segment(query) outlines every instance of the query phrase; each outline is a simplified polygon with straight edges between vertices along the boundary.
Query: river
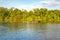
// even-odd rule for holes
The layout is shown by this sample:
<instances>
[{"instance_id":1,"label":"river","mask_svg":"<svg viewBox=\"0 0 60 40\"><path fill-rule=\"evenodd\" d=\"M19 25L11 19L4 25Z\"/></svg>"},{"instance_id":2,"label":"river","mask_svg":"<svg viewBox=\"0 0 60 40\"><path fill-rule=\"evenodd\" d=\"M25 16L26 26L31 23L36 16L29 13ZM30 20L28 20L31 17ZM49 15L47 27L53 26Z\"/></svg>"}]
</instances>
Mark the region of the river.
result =
<instances>
[{"instance_id":1,"label":"river","mask_svg":"<svg viewBox=\"0 0 60 40\"><path fill-rule=\"evenodd\" d=\"M29 23L25 24L27 23L21 24L23 23L19 24L14 23L16 24L11 23L13 24L4 24L0 25L0 40L60 40L60 24L51 24L47 23L49 24L43 24L33 23Z\"/></svg>"}]
</instances>

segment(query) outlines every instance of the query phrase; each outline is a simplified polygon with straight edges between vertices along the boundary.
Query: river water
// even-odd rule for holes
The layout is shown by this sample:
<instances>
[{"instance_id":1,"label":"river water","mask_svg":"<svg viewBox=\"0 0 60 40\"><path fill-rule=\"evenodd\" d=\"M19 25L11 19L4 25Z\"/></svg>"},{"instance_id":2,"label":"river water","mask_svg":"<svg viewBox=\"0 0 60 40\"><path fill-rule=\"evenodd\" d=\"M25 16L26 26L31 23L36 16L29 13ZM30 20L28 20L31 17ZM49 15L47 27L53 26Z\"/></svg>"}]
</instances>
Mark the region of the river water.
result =
<instances>
[{"instance_id":1,"label":"river water","mask_svg":"<svg viewBox=\"0 0 60 40\"><path fill-rule=\"evenodd\" d=\"M21 24L23 23L19 24L14 23L16 24L11 23L13 24L4 24L0 25L0 40L60 40L60 24L51 24L47 23L49 24L43 24L33 23L29 23L25 24L27 23Z\"/></svg>"}]
</instances>

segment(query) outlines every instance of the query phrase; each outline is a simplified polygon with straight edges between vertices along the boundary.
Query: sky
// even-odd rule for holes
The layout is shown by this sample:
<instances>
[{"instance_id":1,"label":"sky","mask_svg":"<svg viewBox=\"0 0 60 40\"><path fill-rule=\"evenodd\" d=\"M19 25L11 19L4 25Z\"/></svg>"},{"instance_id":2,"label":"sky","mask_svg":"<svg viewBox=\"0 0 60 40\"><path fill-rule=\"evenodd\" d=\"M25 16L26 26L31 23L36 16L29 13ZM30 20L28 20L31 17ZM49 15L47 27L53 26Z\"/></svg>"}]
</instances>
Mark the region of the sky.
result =
<instances>
[{"instance_id":1,"label":"sky","mask_svg":"<svg viewBox=\"0 0 60 40\"><path fill-rule=\"evenodd\" d=\"M22 9L30 10L36 8L41 8L54 9L59 9L60 11L60 0L0 0L0 7L13 8L11 7Z\"/></svg>"}]
</instances>

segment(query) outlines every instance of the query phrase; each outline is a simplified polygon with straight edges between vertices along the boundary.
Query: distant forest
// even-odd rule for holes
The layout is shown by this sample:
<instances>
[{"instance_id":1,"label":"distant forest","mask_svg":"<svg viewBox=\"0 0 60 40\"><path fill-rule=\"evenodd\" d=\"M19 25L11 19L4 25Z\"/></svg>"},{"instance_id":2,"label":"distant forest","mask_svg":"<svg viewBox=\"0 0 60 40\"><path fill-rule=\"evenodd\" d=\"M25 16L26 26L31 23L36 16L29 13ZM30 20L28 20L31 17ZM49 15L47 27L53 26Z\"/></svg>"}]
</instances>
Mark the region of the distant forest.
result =
<instances>
[{"instance_id":1,"label":"distant forest","mask_svg":"<svg viewBox=\"0 0 60 40\"><path fill-rule=\"evenodd\" d=\"M13 22L20 23L25 23L29 22L30 23L60 23L60 10L54 9L56 10L49 10L45 8L37 8L29 11L25 10L21 10L17 8L13 8L7 9L9 8L0 7L0 24L1 22L5 22L8 23L6 22L13 23Z\"/></svg>"}]
</instances>

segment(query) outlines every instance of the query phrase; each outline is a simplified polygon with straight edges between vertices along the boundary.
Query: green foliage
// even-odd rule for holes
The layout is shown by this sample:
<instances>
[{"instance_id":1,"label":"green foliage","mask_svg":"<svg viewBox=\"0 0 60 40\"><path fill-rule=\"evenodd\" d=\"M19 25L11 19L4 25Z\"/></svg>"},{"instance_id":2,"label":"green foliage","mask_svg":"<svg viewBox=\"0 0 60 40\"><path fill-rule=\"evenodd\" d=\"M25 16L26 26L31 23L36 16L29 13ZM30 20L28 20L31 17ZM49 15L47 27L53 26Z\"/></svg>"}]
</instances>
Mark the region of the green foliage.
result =
<instances>
[{"instance_id":1,"label":"green foliage","mask_svg":"<svg viewBox=\"0 0 60 40\"><path fill-rule=\"evenodd\" d=\"M60 23L60 10L49 10L45 8L40 8L39 10L39 8L31 10L29 12L26 10L21 10L16 8L12 8L8 9L3 7L0 7L0 22L11 22L9 23L16 22L20 22L18 23L25 22L29 22L42 23Z\"/></svg>"}]
</instances>

